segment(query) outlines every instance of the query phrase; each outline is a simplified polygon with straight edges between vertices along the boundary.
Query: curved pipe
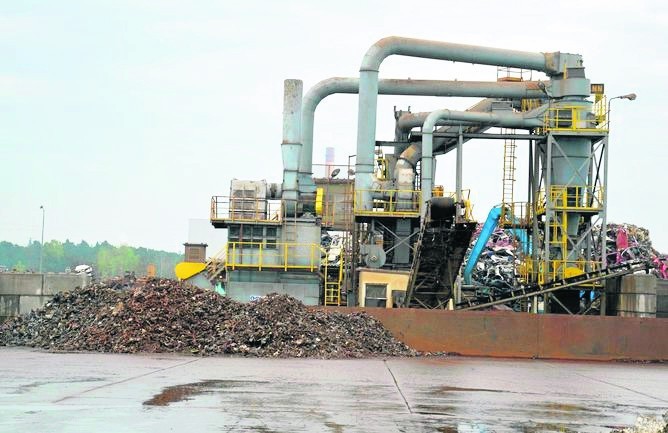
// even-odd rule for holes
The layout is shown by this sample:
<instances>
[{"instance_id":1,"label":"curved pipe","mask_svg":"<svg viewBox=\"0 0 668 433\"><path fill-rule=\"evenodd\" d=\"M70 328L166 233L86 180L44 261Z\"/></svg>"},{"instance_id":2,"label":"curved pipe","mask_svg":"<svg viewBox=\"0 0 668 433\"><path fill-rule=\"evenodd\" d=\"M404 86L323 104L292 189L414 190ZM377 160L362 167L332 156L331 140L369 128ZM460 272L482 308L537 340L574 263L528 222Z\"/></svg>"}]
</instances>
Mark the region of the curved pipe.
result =
<instances>
[{"instance_id":1,"label":"curved pipe","mask_svg":"<svg viewBox=\"0 0 668 433\"><path fill-rule=\"evenodd\" d=\"M546 55L542 53L529 52L471 45L393 36L390 36L379 40L367 50L361 64L360 71L373 71L377 72L384 59L392 55L398 55L479 64L511 67L541 71L549 74L558 72L557 68L553 67L554 63L546 59Z\"/></svg>"},{"instance_id":2,"label":"curved pipe","mask_svg":"<svg viewBox=\"0 0 668 433\"><path fill-rule=\"evenodd\" d=\"M433 136L434 128L440 120L456 120L487 124L495 126L513 128L529 128L538 127L543 125L543 120L539 117L540 113L544 112L545 108L539 108L526 113L481 113L454 111L445 109L432 112L427 116L422 128L422 146L421 183L423 204L430 201L432 192L433 180ZM423 215L427 207L422 205Z\"/></svg>"},{"instance_id":3,"label":"curved pipe","mask_svg":"<svg viewBox=\"0 0 668 433\"><path fill-rule=\"evenodd\" d=\"M434 124L439 126L457 124L490 124L500 122L504 123L496 125L497 126L512 128L538 127L543 125L543 120L538 117L544 113L547 107L540 107L531 111L520 113L513 112L506 114L472 111L456 111L444 110L452 113L456 113L456 117L441 118ZM432 112L419 112L417 113L408 113L402 114L397 123L399 128L403 131L408 131L416 127L423 125L428 117ZM464 121L467 116L470 120Z\"/></svg>"},{"instance_id":4,"label":"curved pipe","mask_svg":"<svg viewBox=\"0 0 668 433\"><path fill-rule=\"evenodd\" d=\"M535 99L544 98L545 94L537 81L519 82L454 81L397 79L381 79L378 83L378 94L394 95L430 96L445 97L475 97L498 98L528 98ZM299 168L300 185L304 187L313 183L311 179L312 171L314 124L315 111L321 101L328 96L334 94L357 94L359 90L359 78L333 77L319 82L309 89L303 98L301 123L302 133L302 145ZM423 125L421 121L417 126Z\"/></svg>"},{"instance_id":5,"label":"curved pipe","mask_svg":"<svg viewBox=\"0 0 668 433\"><path fill-rule=\"evenodd\" d=\"M356 169L355 188L361 191L369 189L373 181L373 161L376 127L378 84L378 70L384 59L391 55L400 55L490 65L511 67L542 71L551 76L560 73L562 67L559 53L545 54L459 44L398 37L389 37L380 40L369 48L362 61L360 69ZM360 205L365 209L371 208L371 195L362 193ZM565 55L565 66L575 63L581 63L581 57L576 55Z\"/></svg>"},{"instance_id":6,"label":"curved pipe","mask_svg":"<svg viewBox=\"0 0 668 433\"><path fill-rule=\"evenodd\" d=\"M467 111L466 112L445 110L440 110L451 113L450 117L438 119L434 125L467 125L483 126L487 128L494 126L525 128L529 128L542 126L543 122L541 118L547 107L539 107L538 109L523 113L509 113L505 114L493 113L483 113ZM423 145L419 142L415 142L408 147L399 157L397 164L397 168L405 168L407 163L413 169L422 156L421 149ZM419 113L408 113L404 114L399 118L398 122L405 130L409 130L417 126L423 125L428 117L433 112L421 112ZM463 119L468 117L471 120L465 121ZM436 148L432 145L432 151ZM442 131L439 128L437 132Z\"/></svg>"}]
</instances>

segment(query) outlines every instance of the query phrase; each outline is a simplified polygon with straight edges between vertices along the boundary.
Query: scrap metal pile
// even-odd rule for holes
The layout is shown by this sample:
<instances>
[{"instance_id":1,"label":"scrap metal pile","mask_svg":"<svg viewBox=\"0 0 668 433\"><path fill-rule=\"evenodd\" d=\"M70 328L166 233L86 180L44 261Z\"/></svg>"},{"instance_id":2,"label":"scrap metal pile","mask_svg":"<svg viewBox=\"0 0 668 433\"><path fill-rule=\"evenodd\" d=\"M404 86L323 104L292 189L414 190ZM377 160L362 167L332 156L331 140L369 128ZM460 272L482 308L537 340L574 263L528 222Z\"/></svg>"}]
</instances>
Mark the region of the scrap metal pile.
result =
<instances>
[{"instance_id":1,"label":"scrap metal pile","mask_svg":"<svg viewBox=\"0 0 668 433\"><path fill-rule=\"evenodd\" d=\"M240 354L263 357L356 358L374 356L413 356L415 352L397 340L375 319L363 313L341 313L307 308L299 301L286 295L273 294L248 304L238 303L215 293L170 280L151 279L128 290L111 289L109 284L102 283L57 295L41 309L24 316L11 319L0 325L0 345L23 345L53 350L133 353L138 352L186 352L200 354Z\"/></svg>"},{"instance_id":2,"label":"scrap metal pile","mask_svg":"<svg viewBox=\"0 0 668 433\"><path fill-rule=\"evenodd\" d=\"M521 249L511 230L500 229L494 232L482 253L472 274L472 279L476 285L482 286L498 294L511 289L514 285L515 271L521 263ZM668 279L668 258L654 249L647 229L630 224L620 224L608 223L607 228L606 246L608 253L608 264L619 264L636 260L642 260L655 263L653 271L659 278ZM483 225L479 225L478 229L474 235L471 246L475 243ZM592 257L593 260L600 260L600 257ZM601 228L595 226L594 231Z\"/></svg>"},{"instance_id":3,"label":"scrap metal pile","mask_svg":"<svg viewBox=\"0 0 668 433\"><path fill-rule=\"evenodd\" d=\"M629 224L607 224L606 243L608 263L613 264L618 264L636 260L650 261L654 264L654 272L659 278L668 279L668 258L653 248L648 229Z\"/></svg>"},{"instance_id":4,"label":"scrap metal pile","mask_svg":"<svg viewBox=\"0 0 668 433\"><path fill-rule=\"evenodd\" d=\"M520 263L520 259L517 255L518 251L517 244L510 230L496 229L490 238L481 254L472 274L472 278L477 284L502 291L505 289L512 289L514 282L515 269ZM477 229L472 238L471 245L467 254L467 259L470 254L472 246L475 244L482 228L482 224L479 224Z\"/></svg>"}]
</instances>

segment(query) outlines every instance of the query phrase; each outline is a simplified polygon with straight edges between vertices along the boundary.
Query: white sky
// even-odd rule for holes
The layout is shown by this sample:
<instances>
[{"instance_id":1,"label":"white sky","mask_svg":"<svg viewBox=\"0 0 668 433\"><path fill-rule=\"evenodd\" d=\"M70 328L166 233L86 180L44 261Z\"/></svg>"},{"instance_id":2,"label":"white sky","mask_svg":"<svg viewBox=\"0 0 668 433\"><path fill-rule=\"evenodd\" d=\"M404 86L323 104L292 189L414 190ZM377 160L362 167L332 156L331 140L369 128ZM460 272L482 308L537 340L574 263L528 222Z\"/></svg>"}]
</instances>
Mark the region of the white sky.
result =
<instances>
[{"instance_id":1,"label":"white sky","mask_svg":"<svg viewBox=\"0 0 668 433\"><path fill-rule=\"evenodd\" d=\"M227 194L231 178L281 180L280 150L283 79L302 78L306 89L322 79L334 76L357 76L362 55L373 42L385 36L395 35L531 51L558 51L582 53L590 80L605 83L608 96L637 92L637 101L613 101L610 147L609 221L634 223L649 228L656 247L668 253L668 231L664 231L666 183L663 177L668 155L663 127L668 123L665 44L668 39L668 7L661 1L458 2L436 1L186 1L166 0L31 1L0 0L0 183L4 195L0 209L0 239L23 244L40 236L42 203L46 209L46 239L103 241L179 251L188 239L188 219L208 218L210 196ZM337 163L345 163L349 154L355 153L357 96L342 95L329 97L317 108L314 162L323 162L327 145L336 147ZM464 186L471 188L477 218L484 218L489 208L501 200L502 142L469 142L465 148ZM386 78L496 80L496 68L393 56L384 62L379 75ZM464 109L477 100L380 96L377 139L393 139L393 106L422 111L444 108ZM439 158L436 180L450 190L454 188L453 155ZM519 159L520 176L527 161Z\"/></svg>"}]
</instances>

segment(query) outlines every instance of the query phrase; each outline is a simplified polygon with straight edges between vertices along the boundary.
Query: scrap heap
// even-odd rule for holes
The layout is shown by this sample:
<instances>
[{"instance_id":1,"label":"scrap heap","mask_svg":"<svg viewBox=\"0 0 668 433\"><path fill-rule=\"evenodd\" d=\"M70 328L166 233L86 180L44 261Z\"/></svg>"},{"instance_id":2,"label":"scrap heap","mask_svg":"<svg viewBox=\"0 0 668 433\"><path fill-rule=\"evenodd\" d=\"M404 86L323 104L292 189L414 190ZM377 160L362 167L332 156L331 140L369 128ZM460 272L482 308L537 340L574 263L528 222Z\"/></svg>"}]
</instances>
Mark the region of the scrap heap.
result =
<instances>
[{"instance_id":1,"label":"scrap heap","mask_svg":"<svg viewBox=\"0 0 668 433\"><path fill-rule=\"evenodd\" d=\"M511 289L515 284L515 270L521 262L520 249L510 230L497 229L490 238L473 272L472 277L476 284L493 289L496 293ZM620 224L608 223L607 228L607 247L609 264L621 264L629 261L640 260L653 262L655 267L653 271L659 278L668 279L668 258L654 249L647 229L630 224ZM481 226L480 224L473 238L471 245L475 245ZM594 260L600 260L596 256Z\"/></svg>"},{"instance_id":2,"label":"scrap heap","mask_svg":"<svg viewBox=\"0 0 668 433\"><path fill-rule=\"evenodd\" d=\"M286 295L273 294L248 304L238 303L215 293L170 280L151 279L128 290L117 290L104 283L56 295L44 308L10 320L0 326L0 345L23 345L53 350L133 353L138 352L185 352L201 354L240 354L265 357L355 358L373 356L413 356L415 352L395 339L377 320L363 313L347 314L307 308L300 302Z\"/></svg>"},{"instance_id":3,"label":"scrap heap","mask_svg":"<svg viewBox=\"0 0 668 433\"><path fill-rule=\"evenodd\" d=\"M608 256L608 263L617 264L635 260L653 261L655 267L654 272L659 278L668 279L667 257L653 248L649 233L647 229L630 224L608 224L607 229L606 237Z\"/></svg>"},{"instance_id":4,"label":"scrap heap","mask_svg":"<svg viewBox=\"0 0 668 433\"><path fill-rule=\"evenodd\" d=\"M498 228L493 233L480 256L472 275L472 279L479 285L496 289L502 291L513 287L516 266L520 264L520 259L517 255L517 246L515 240L510 231ZM472 246L475 244L482 228L482 224L478 224L478 227L472 238L471 245L467 254L467 259L470 254Z\"/></svg>"}]
</instances>

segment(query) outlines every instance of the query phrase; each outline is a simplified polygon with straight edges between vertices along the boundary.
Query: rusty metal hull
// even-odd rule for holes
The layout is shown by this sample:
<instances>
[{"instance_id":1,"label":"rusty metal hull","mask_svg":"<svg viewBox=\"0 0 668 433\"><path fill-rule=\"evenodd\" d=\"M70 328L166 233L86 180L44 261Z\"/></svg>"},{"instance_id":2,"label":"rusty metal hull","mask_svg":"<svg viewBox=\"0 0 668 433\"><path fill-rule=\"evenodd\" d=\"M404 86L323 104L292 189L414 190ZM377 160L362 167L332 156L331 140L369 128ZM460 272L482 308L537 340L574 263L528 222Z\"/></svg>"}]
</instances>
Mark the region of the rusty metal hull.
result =
<instances>
[{"instance_id":1,"label":"rusty metal hull","mask_svg":"<svg viewBox=\"0 0 668 433\"><path fill-rule=\"evenodd\" d=\"M468 356L505 357L575 360L636 360L641 361L668 360L668 320L651 318L545 315L496 311L470 312L412 309L341 308L340 311L364 311L381 321L396 337L415 349L421 351L455 353Z\"/></svg>"}]
</instances>

